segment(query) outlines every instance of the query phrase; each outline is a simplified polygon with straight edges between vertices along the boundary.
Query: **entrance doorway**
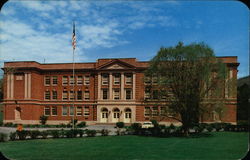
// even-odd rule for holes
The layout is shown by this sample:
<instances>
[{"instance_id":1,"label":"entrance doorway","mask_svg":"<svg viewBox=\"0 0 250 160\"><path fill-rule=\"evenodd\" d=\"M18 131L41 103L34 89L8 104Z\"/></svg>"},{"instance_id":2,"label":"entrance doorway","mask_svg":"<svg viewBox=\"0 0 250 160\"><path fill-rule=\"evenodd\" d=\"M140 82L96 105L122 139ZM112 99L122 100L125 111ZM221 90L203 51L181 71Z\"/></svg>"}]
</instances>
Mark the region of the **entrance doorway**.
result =
<instances>
[{"instance_id":1,"label":"entrance doorway","mask_svg":"<svg viewBox=\"0 0 250 160\"><path fill-rule=\"evenodd\" d=\"M127 123L131 123L131 120L132 112L130 108L126 108L125 111L124 118L124 122Z\"/></svg>"},{"instance_id":2,"label":"entrance doorway","mask_svg":"<svg viewBox=\"0 0 250 160\"><path fill-rule=\"evenodd\" d=\"M108 109L106 108L102 108L101 111L101 122L103 123L107 123L108 121Z\"/></svg>"}]
</instances>

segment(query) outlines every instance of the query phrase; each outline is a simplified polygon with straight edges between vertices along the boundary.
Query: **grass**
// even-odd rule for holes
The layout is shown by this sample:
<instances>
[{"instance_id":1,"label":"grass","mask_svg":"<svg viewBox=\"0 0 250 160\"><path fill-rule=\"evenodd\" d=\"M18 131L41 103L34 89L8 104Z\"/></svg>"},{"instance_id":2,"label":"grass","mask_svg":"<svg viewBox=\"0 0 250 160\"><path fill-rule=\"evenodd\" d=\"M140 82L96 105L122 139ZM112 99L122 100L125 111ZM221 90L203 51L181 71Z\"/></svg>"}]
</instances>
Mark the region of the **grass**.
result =
<instances>
[{"instance_id":1,"label":"grass","mask_svg":"<svg viewBox=\"0 0 250 160\"><path fill-rule=\"evenodd\" d=\"M168 138L164 138L132 136L116 136L79 138L67 139L68 138L60 139L32 140L20 141L12 141L0 143L0 151L7 157L11 159L36 160L67 160L71 159L100 160L145 160L165 160L170 159L172 160L177 159L184 160L195 159L200 160L204 159L211 160L227 160L231 159L234 160L242 158L246 154L248 143L248 133L219 132L215 132L210 134L212 135L196 138L180 138L176 137Z\"/></svg>"}]
</instances>

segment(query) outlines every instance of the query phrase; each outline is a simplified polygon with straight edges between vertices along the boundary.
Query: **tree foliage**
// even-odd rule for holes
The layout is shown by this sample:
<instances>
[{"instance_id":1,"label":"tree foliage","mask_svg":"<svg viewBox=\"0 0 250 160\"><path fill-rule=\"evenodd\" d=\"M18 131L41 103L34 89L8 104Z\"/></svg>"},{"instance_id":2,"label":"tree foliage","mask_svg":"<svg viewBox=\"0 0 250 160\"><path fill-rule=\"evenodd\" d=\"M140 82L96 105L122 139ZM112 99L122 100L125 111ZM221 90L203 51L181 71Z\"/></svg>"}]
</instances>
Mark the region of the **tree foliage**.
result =
<instances>
[{"instance_id":1,"label":"tree foliage","mask_svg":"<svg viewBox=\"0 0 250 160\"><path fill-rule=\"evenodd\" d=\"M224 91L226 71L225 65L218 59L215 56L212 49L203 43L196 44L192 44L184 46L180 41L175 47L161 48L160 49L155 57L151 60L149 69L146 71L145 75L152 78L152 82L157 80L157 85L152 84L146 87L146 90L151 90L151 94L154 100L157 90L159 100L164 97L166 104L166 112L165 116L170 117L182 122L185 133L191 125L190 124L199 122L200 116L205 113L214 110L222 111L221 106L224 95Z\"/></svg>"}]
</instances>

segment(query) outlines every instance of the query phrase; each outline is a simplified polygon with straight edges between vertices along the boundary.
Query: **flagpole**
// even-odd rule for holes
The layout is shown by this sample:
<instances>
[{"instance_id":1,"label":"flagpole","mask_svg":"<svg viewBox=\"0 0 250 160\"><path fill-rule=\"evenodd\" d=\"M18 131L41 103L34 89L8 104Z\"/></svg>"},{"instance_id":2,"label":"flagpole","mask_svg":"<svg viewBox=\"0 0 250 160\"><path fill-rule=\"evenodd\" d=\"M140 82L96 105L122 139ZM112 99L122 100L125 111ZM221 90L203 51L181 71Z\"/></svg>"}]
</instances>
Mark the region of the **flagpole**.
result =
<instances>
[{"instance_id":1,"label":"flagpole","mask_svg":"<svg viewBox=\"0 0 250 160\"><path fill-rule=\"evenodd\" d=\"M75 126L74 122L75 118L75 107L74 105L76 96L75 93L76 95L75 90L75 82L76 84L75 79L75 57L74 59L75 53L75 49L76 45L75 42L76 44L75 29L75 24L73 21L73 29L72 42L73 56L72 54L73 58L72 56L73 60L73 67L72 65L73 71L73 114L72 127L74 130Z\"/></svg>"}]
</instances>

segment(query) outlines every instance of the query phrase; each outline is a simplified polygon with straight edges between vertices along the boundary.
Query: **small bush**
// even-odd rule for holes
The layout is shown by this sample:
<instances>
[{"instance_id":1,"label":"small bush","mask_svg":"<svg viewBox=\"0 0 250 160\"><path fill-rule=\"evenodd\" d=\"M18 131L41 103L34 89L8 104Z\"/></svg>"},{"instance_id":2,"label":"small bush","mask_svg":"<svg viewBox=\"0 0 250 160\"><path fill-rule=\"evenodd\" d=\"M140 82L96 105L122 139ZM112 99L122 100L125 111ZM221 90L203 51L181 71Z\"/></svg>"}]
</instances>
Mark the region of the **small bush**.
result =
<instances>
[{"instance_id":1,"label":"small bush","mask_svg":"<svg viewBox=\"0 0 250 160\"><path fill-rule=\"evenodd\" d=\"M136 135L140 133L141 125L140 123L132 123L131 126L132 131L133 129L134 134L136 134Z\"/></svg>"},{"instance_id":2,"label":"small bush","mask_svg":"<svg viewBox=\"0 0 250 160\"><path fill-rule=\"evenodd\" d=\"M7 134L3 133L0 133L0 142L4 142L7 141L7 136L8 138Z\"/></svg>"},{"instance_id":3,"label":"small bush","mask_svg":"<svg viewBox=\"0 0 250 160\"><path fill-rule=\"evenodd\" d=\"M9 122L7 123L5 123L4 126L7 127L13 127L13 123Z\"/></svg>"},{"instance_id":4,"label":"small bush","mask_svg":"<svg viewBox=\"0 0 250 160\"><path fill-rule=\"evenodd\" d=\"M45 125L48 119L48 117L44 115L40 116L40 123L43 125Z\"/></svg>"},{"instance_id":5,"label":"small bush","mask_svg":"<svg viewBox=\"0 0 250 160\"><path fill-rule=\"evenodd\" d=\"M88 137L94 137L96 134L96 130L86 130L86 133Z\"/></svg>"},{"instance_id":6,"label":"small bush","mask_svg":"<svg viewBox=\"0 0 250 160\"><path fill-rule=\"evenodd\" d=\"M60 137L59 130L50 130L50 134L51 134L53 138L59 138Z\"/></svg>"},{"instance_id":7,"label":"small bush","mask_svg":"<svg viewBox=\"0 0 250 160\"><path fill-rule=\"evenodd\" d=\"M63 123L62 122L59 126L62 128L66 128L67 125Z\"/></svg>"},{"instance_id":8,"label":"small bush","mask_svg":"<svg viewBox=\"0 0 250 160\"><path fill-rule=\"evenodd\" d=\"M77 137L78 131L79 130L73 129L69 130L67 130L66 133L66 137L69 138L73 138Z\"/></svg>"},{"instance_id":9,"label":"small bush","mask_svg":"<svg viewBox=\"0 0 250 160\"><path fill-rule=\"evenodd\" d=\"M81 129L78 130L79 137L82 137L84 133L85 132Z\"/></svg>"},{"instance_id":10,"label":"small bush","mask_svg":"<svg viewBox=\"0 0 250 160\"><path fill-rule=\"evenodd\" d=\"M209 126L206 126L206 129L209 133L210 132L214 129L213 128L211 125L207 125Z\"/></svg>"},{"instance_id":11,"label":"small bush","mask_svg":"<svg viewBox=\"0 0 250 160\"><path fill-rule=\"evenodd\" d=\"M159 126L159 123L155 120L151 120L151 121L155 128Z\"/></svg>"},{"instance_id":12,"label":"small bush","mask_svg":"<svg viewBox=\"0 0 250 160\"><path fill-rule=\"evenodd\" d=\"M35 139L40 135L40 131L36 130L32 130L34 131L30 131L29 134L31 138L31 139Z\"/></svg>"},{"instance_id":13,"label":"small bush","mask_svg":"<svg viewBox=\"0 0 250 160\"><path fill-rule=\"evenodd\" d=\"M17 135L17 136L19 139L20 140L25 140L29 134L29 131L25 130L21 130L23 131L16 131Z\"/></svg>"},{"instance_id":14,"label":"small bush","mask_svg":"<svg viewBox=\"0 0 250 160\"><path fill-rule=\"evenodd\" d=\"M49 134L48 131L41 131L40 134L44 140L45 139L47 138Z\"/></svg>"},{"instance_id":15,"label":"small bush","mask_svg":"<svg viewBox=\"0 0 250 160\"><path fill-rule=\"evenodd\" d=\"M106 129L102 129L101 131L101 135L104 136L108 136L109 132L110 131Z\"/></svg>"},{"instance_id":16,"label":"small bush","mask_svg":"<svg viewBox=\"0 0 250 160\"><path fill-rule=\"evenodd\" d=\"M15 132L11 132L9 136L10 140L14 141L15 140L17 139L17 133Z\"/></svg>"},{"instance_id":17,"label":"small bush","mask_svg":"<svg viewBox=\"0 0 250 160\"><path fill-rule=\"evenodd\" d=\"M124 122L117 122L116 125L116 127L121 128L125 127L124 126Z\"/></svg>"},{"instance_id":18,"label":"small bush","mask_svg":"<svg viewBox=\"0 0 250 160\"><path fill-rule=\"evenodd\" d=\"M86 127L86 122L82 121L84 122L80 122L78 125L77 123L77 127L81 128Z\"/></svg>"},{"instance_id":19,"label":"small bush","mask_svg":"<svg viewBox=\"0 0 250 160\"><path fill-rule=\"evenodd\" d=\"M3 122L0 122L0 126L3 126Z\"/></svg>"}]
</instances>

